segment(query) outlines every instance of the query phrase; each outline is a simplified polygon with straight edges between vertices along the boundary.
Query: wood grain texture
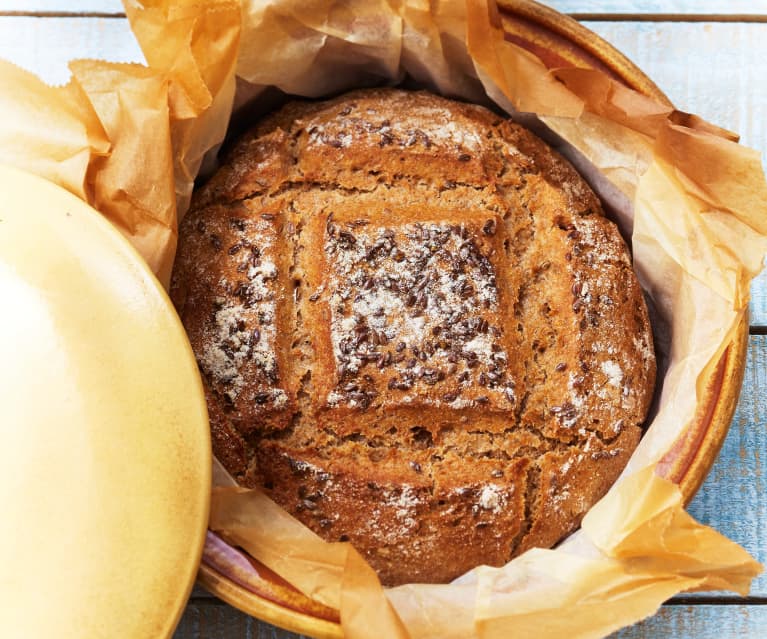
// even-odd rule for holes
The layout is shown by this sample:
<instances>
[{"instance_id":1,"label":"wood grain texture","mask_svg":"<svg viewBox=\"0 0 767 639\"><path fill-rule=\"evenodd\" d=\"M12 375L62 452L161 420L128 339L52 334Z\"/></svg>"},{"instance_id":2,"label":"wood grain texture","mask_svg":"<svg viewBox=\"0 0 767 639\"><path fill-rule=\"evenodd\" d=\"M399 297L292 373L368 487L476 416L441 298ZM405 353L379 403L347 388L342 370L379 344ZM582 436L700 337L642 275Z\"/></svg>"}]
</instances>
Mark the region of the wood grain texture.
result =
<instances>
[{"instance_id":1,"label":"wood grain texture","mask_svg":"<svg viewBox=\"0 0 767 639\"><path fill-rule=\"evenodd\" d=\"M33 13L38 12L101 13L120 13L124 10L121 0L79 0L75 2L64 0L0 0L0 12L16 12Z\"/></svg>"},{"instance_id":2,"label":"wood grain texture","mask_svg":"<svg viewBox=\"0 0 767 639\"><path fill-rule=\"evenodd\" d=\"M646 0L640 4L633 0L549 0L545 3L563 13L586 14L590 13L609 14L630 14L680 15L689 14L698 15L713 14L717 15L736 14L752 15L767 14L767 0L672 0ZM120 13L124 10L120 0L81 0L75 3L64 0L0 0L0 12L59 12L82 13L94 12L103 13Z\"/></svg>"},{"instance_id":3,"label":"wood grain texture","mask_svg":"<svg viewBox=\"0 0 767 639\"><path fill-rule=\"evenodd\" d=\"M301 635L292 633L261 622L217 600L205 599L201 600L191 599L173 637L175 639L304 639Z\"/></svg>"},{"instance_id":4,"label":"wood grain texture","mask_svg":"<svg viewBox=\"0 0 767 639\"><path fill-rule=\"evenodd\" d=\"M686 639L761 639L767 635L767 606L737 605L665 605L652 617L635 625L612 634L609 639L667 639L671 638ZM285 639L307 639L302 636L256 622L236 610L211 602L191 602L185 616L174 635L174 639ZM378 639L372 631L370 639Z\"/></svg>"},{"instance_id":5,"label":"wood grain texture","mask_svg":"<svg viewBox=\"0 0 767 639\"><path fill-rule=\"evenodd\" d=\"M666 605L656 615L631 627L613 634L609 639L666 639L670 638L689 639L760 639L767 636L767 606L730 605L726 606L707 605L701 606L686 606Z\"/></svg>"},{"instance_id":6,"label":"wood grain texture","mask_svg":"<svg viewBox=\"0 0 767 639\"><path fill-rule=\"evenodd\" d=\"M750 321L752 332L764 333L767 329L767 269L754 279L751 288L751 295L750 310L751 314Z\"/></svg>"},{"instance_id":7,"label":"wood grain texture","mask_svg":"<svg viewBox=\"0 0 767 639\"><path fill-rule=\"evenodd\" d=\"M767 459L767 335L752 335L749 340L747 363L740 400L728 434L720 454L700 490L687 509L696 519L713 527L745 548L760 562L767 563ZM754 581L751 595L757 597L767 597L767 575L763 574Z\"/></svg>"},{"instance_id":8,"label":"wood grain texture","mask_svg":"<svg viewBox=\"0 0 767 639\"><path fill-rule=\"evenodd\" d=\"M743 144L761 152L763 166L767 166L767 51L767 24L709 23L647 23L599 21L583 23L620 50L652 78L680 110L695 113L715 124L739 133ZM767 273L762 273L752 285L751 322L754 327L767 327Z\"/></svg>"},{"instance_id":9,"label":"wood grain texture","mask_svg":"<svg viewBox=\"0 0 767 639\"><path fill-rule=\"evenodd\" d=\"M69 80L70 74L66 64L70 59L97 58L118 62L144 62L144 57L130 29L126 19L94 18L50 18L0 17L0 57L10 61L36 74L51 85L64 84Z\"/></svg>"},{"instance_id":10,"label":"wood grain texture","mask_svg":"<svg viewBox=\"0 0 767 639\"><path fill-rule=\"evenodd\" d=\"M640 15L644 14L659 15L682 15L686 14L701 15L709 14L720 15L737 14L752 15L767 14L767 0L644 0L640 3L635 0L547 0L543 3L563 13L586 14L591 13Z\"/></svg>"},{"instance_id":11,"label":"wood grain texture","mask_svg":"<svg viewBox=\"0 0 767 639\"><path fill-rule=\"evenodd\" d=\"M767 81L767 24L650 23L596 21L583 23L616 47L653 79L679 109L697 114L720 126L740 133L742 143L760 151L764 161L767 156Z\"/></svg>"}]
</instances>

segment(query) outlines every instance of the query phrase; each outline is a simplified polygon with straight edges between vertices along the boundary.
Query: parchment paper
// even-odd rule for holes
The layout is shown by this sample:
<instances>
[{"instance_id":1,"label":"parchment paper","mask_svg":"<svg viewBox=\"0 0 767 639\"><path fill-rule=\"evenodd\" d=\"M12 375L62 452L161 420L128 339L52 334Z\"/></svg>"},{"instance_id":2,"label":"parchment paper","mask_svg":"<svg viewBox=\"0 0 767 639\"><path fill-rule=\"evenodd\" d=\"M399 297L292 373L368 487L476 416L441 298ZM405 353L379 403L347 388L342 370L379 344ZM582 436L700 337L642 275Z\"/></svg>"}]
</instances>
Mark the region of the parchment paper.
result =
<instances>
[{"instance_id":1,"label":"parchment paper","mask_svg":"<svg viewBox=\"0 0 767 639\"><path fill-rule=\"evenodd\" d=\"M539 127L594 185L632 243L636 270L670 338L658 412L620 481L585 517L581 530L553 550L531 550L502 568L479 567L449 585L410 585L383 590L372 570L349 544L324 542L259 492L221 485L213 489L211 527L231 543L242 547L310 597L339 610L345 635L425 638L535 636L540 638L599 637L653 613L664 600L682 590L729 589L745 594L761 568L743 549L686 515L678 488L658 475L657 464L693 418L702 388L747 308L750 280L761 269L767 246L767 189L758 154L735 143L735 135L629 90L596 70L548 69L532 54L504 40L498 11L489 0L435 3L414 0L323 2L286 0L200 3L180 0L126 0L126 11L149 66L80 61L71 63L72 81L55 89L10 64L0 65L0 161L30 170L60 184L101 210L134 244L166 285L175 252L177 219L186 210L194 180L201 166L210 166L226 132L233 105L250 105L268 89L314 98L361 86L408 81L449 96L502 107L514 117Z\"/></svg>"}]
</instances>

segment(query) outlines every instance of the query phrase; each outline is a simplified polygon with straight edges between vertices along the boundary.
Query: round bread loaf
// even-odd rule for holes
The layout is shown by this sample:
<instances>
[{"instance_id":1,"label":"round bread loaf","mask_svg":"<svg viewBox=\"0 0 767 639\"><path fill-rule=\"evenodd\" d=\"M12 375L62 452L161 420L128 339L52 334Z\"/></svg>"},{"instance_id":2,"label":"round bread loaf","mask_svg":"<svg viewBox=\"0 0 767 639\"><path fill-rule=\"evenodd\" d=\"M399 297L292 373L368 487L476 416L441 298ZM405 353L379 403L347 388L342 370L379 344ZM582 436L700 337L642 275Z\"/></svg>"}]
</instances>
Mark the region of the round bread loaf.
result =
<instances>
[{"instance_id":1,"label":"round bread loaf","mask_svg":"<svg viewBox=\"0 0 767 639\"><path fill-rule=\"evenodd\" d=\"M448 581L479 564L501 565L531 547L550 547L578 526L582 517L617 478L637 444L654 388L655 361L647 312L627 248L614 224L603 216L598 199L569 164L528 131L486 109L419 92L384 89L353 92L326 102L294 102L264 120L235 145L223 167L196 195L182 226L171 294L187 330L206 385L215 454L242 485L259 487L324 539L350 541L374 567L384 584Z\"/></svg>"}]
</instances>

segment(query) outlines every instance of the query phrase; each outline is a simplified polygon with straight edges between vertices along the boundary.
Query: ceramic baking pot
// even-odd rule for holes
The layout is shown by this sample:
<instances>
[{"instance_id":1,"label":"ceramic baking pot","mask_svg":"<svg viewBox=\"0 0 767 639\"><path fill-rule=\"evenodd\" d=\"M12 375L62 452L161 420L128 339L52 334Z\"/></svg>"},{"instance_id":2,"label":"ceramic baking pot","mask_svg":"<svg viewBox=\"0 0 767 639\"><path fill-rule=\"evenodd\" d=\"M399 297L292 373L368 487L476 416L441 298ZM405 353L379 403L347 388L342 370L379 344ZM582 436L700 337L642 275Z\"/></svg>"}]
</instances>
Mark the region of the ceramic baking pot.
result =
<instances>
[{"instance_id":1,"label":"ceramic baking pot","mask_svg":"<svg viewBox=\"0 0 767 639\"><path fill-rule=\"evenodd\" d=\"M0 636L11 638L49 637L79 639L83 637L162 638L170 637L183 611L197 573L208 521L211 474L210 439L207 412L195 359L172 303L141 257L111 223L76 196L35 175L0 165L0 466L3 475L0 484L0 594Z\"/></svg>"},{"instance_id":2,"label":"ceramic baking pot","mask_svg":"<svg viewBox=\"0 0 767 639\"><path fill-rule=\"evenodd\" d=\"M337 612L320 605L301 594L260 563L230 547L214 533L209 532L198 579L201 584L221 599L249 614L286 629L319 638L341 638L342 634ZM626 57L597 35L576 21L549 8L529 0L499 0L502 21L508 40L534 53L550 68L572 66L599 69L627 86L668 105L670 101L652 81ZM745 317L738 327L734 338L709 379L694 422L680 437L663 461L660 469L663 475L679 484L686 502L690 501L707 474L723 443L736 407L744 372L748 333L748 321ZM245 568L247 579L240 578Z\"/></svg>"}]
</instances>

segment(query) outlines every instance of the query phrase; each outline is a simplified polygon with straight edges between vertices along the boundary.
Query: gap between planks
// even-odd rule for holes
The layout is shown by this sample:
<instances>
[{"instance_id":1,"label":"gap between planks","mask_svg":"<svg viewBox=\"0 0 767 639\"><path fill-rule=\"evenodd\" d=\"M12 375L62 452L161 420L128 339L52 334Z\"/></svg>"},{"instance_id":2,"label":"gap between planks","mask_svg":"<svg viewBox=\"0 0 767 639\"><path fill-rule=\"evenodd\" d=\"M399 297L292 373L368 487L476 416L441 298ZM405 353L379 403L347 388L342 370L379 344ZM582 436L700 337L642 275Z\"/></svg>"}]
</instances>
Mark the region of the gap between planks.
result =
<instances>
[{"instance_id":1,"label":"gap between planks","mask_svg":"<svg viewBox=\"0 0 767 639\"><path fill-rule=\"evenodd\" d=\"M663 606L697 606L706 605L729 606L767 606L767 597L758 597L718 596L699 596L681 595L664 602Z\"/></svg>"},{"instance_id":2,"label":"gap between planks","mask_svg":"<svg viewBox=\"0 0 767 639\"><path fill-rule=\"evenodd\" d=\"M631 22L727 22L750 23L767 23L767 14L727 14L713 13L709 14L657 13L597 13L572 12L565 14L579 21Z\"/></svg>"},{"instance_id":3,"label":"gap between planks","mask_svg":"<svg viewBox=\"0 0 767 639\"><path fill-rule=\"evenodd\" d=\"M27 11L19 10L17 11L0 11L0 17L63 18L110 18L123 19L127 17L124 12L95 12L91 11L85 12L55 11Z\"/></svg>"},{"instance_id":4,"label":"gap between planks","mask_svg":"<svg viewBox=\"0 0 767 639\"><path fill-rule=\"evenodd\" d=\"M767 597L759 597L751 596L747 597L729 596L697 596L684 595L676 596L662 604L665 606L691 606L714 605L740 605L767 606ZM193 596L188 599L187 605L207 606L218 607L229 607L231 605L212 595L206 596Z\"/></svg>"},{"instance_id":5,"label":"gap between planks","mask_svg":"<svg viewBox=\"0 0 767 639\"><path fill-rule=\"evenodd\" d=\"M767 23L767 14L734 14L708 13L695 14L673 13L625 13L571 12L563 14L579 21L632 22L729 22L752 23ZM58 11L30 11L16 10L14 11L0 11L0 17L68 18L103 18L124 19L127 15L123 12L98 12L88 11L84 12Z\"/></svg>"}]
</instances>

